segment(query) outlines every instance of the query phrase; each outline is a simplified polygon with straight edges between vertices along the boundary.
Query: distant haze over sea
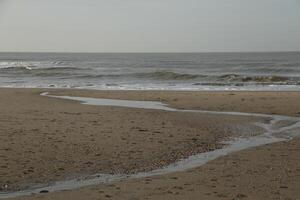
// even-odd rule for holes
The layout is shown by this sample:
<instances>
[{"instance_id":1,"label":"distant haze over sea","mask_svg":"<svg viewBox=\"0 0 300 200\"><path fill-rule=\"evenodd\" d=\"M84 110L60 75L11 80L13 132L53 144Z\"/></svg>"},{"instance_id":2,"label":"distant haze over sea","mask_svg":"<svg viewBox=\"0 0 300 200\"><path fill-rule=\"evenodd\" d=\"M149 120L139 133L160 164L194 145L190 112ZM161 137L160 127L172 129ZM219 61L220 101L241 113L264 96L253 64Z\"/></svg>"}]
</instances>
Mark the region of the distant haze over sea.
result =
<instances>
[{"instance_id":1,"label":"distant haze over sea","mask_svg":"<svg viewBox=\"0 0 300 200\"><path fill-rule=\"evenodd\" d=\"M255 90L300 90L300 52L289 52L281 53L276 53L135 53L51 53L0 53L0 87L64 88L72 88L138 90Z\"/></svg>"}]
</instances>

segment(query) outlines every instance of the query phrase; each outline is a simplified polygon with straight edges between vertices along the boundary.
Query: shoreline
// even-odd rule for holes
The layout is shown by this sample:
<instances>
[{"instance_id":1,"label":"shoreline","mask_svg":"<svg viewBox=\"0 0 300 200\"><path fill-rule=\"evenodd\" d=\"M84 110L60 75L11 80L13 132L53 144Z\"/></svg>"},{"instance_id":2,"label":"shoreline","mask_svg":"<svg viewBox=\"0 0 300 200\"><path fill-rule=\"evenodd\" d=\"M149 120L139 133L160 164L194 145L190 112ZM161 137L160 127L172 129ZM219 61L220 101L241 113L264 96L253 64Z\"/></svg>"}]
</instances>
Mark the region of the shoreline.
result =
<instances>
[{"instance_id":1,"label":"shoreline","mask_svg":"<svg viewBox=\"0 0 300 200\"><path fill-rule=\"evenodd\" d=\"M75 87L35 87L29 86L30 87L25 86L25 87L4 86L0 86L0 89L15 89L36 90L66 90L64 91L72 90L81 91L102 92L152 92L189 92L210 93L215 93L213 92L220 93L225 92L225 93L229 92L238 93L247 92L258 93L262 92L271 93L278 93L287 92L296 93L300 92L300 90L254 90L256 89L250 90L226 89L215 90L205 89L197 89L193 90L185 89L113 89L109 88L105 89L95 88L91 88L85 87L87 88Z\"/></svg>"},{"instance_id":2,"label":"shoreline","mask_svg":"<svg viewBox=\"0 0 300 200\"><path fill-rule=\"evenodd\" d=\"M202 129L206 127L204 126L197 127L197 123L196 121L200 119L202 122L207 123L207 127L206 128L208 131L209 135L208 133L206 137L202 138L202 136L198 139L201 143L202 147L203 145L203 139L206 140L208 139L214 131L213 131L215 128L214 126L212 130L211 124L214 120L214 123L218 121L218 119L221 124L219 129L217 125L217 129L215 131L220 131L222 126L226 125L226 123L233 123L244 124L243 119L236 119L232 118L228 121L224 123L224 117L220 117L220 119L217 118L219 117L213 116L209 116L213 119L209 119L207 122L207 116L200 117L195 114L193 114L192 117L189 117L189 120L196 120L194 124L191 125L196 126L194 131L204 130ZM115 108L111 107L105 108L100 106L100 108L97 108L98 112L103 112L103 110L108 109L107 113L108 112L112 112L110 111L113 110L116 112L120 112L118 114L122 113L127 112L126 115L127 114L133 111L136 114L143 114L141 115L147 114L150 116L159 113L159 117L160 115L164 115L167 113L156 111L150 111L131 109L131 111L127 110L129 109L119 108ZM117 97L121 97L117 95L123 95L124 98L124 93L128 93L128 92L128 91L119 92L119 94L116 93L118 92L112 91L104 91L106 92L101 91L97 91L97 95L96 93L92 94L89 95L93 96L97 96L102 95L110 97L112 96ZM150 99L151 100L159 98L161 98L161 94L160 92L156 92L157 93L158 93L156 98L154 94L155 92L147 92L143 91L145 92L137 92L139 93L134 95L139 95L139 97L137 98L148 99L149 99L149 95L145 93L150 93L151 98ZM72 105L71 107L74 109L74 108L78 109L78 107L81 107L78 103L66 101L67 100L53 100L53 102L56 106L60 104L63 104L65 107L67 103L69 106ZM184 93L176 94L172 94L174 95L178 95L177 97L178 99L172 103L176 102L175 103L178 107L182 107L183 102L184 103L186 103L187 100L185 99L179 99L183 96L188 94L185 91ZM56 90L54 92L55 94L63 92L65 94L69 92L73 93L72 95L77 93L80 92L81 92L82 96L87 95L86 93L90 93L92 91L82 91L77 90L69 91L71 90L66 91ZM187 115L178 114L181 116L174 116L166 115L164 119L163 117L164 120L168 121L170 117L178 123L178 117L181 118L184 116L185 117L187 117ZM224 96L228 96L231 97L236 95L240 95L242 94L238 94L232 95L233 92L231 91L229 93L225 92L221 93L226 95ZM130 93L131 94L126 94L128 98L129 99L133 99L137 97L135 96L134 96L133 92L129 92ZM86 106L85 104L84 108L80 108L82 109L80 115L82 115L83 110L87 109L88 108L96 108L92 106ZM34 89L30 91L34 93L34 94L38 94L36 93L41 91L39 90L34 90ZM225 135L225 139L226 138L226 134L224 135L224 133L222 133L222 134L217 137L219 137L223 138ZM187 142L187 143L191 143L185 140L187 139L182 138L180 139L183 139L183 144ZM26 93L26 91L21 91L17 89L16 89L19 94L23 92L24 93ZM207 144L212 145L212 141L206 141ZM38 101L38 97L37 99L33 98L35 101L35 103L38 103L40 99ZM190 122L184 122L187 123L187 127L191 126ZM191 107L195 107L196 104L198 104L198 102L196 102L195 105L188 105ZM168 145L168 142L164 141L166 142L160 143L161 144ZM178 137L179 137L176 133L172 136L173 138L175 134L176 139ZM170 95L171 92L170 91L165 94L166 95ZM228 135L228 132L227 135L230 137L231 137L233 133L231 133ZM248 123L249 119L250 118L246 118L245 119ZM3 89L0 89L0 92L3 93ZM296 95L298 99L299 98L298 94L293 94ZM46 98L42 101L47 102ZM198 151L193 151L193 155L194 154ZM148 125L152 128L154 126L152 125ZM166 128L168 129L172 127L170 126ZM288 105L291 107L293 104ZM226 131L229 131L230 132L230 128ZM168 140L170 140L170 137L168 137ZM8 92L9 93L11 92L14 93L13 91ZM293 117L295 114L292 113ZM104 94L99 94L102 92ZM161 132L159 136L161 137ZM52 95L52 91L50 91L51 93ZM141 97L141 93L143 94ZM200 95L200 99L201 99L201 95ZM51 102L52 100L48 100ZM131 126L133 125L129 125L129 127ZM152 151L154 150L156 149L152 149ZM175 96L170 97L172 98ZM191 101L189 98L188 100ZM141 132L145 132L144 131L141 131ZM142 100L141 99L137 99L140 100ZM170 104L171 106L173 105L171 104ZM149 131L145 131L146 132L148 132ZM202 134L206 135L203 133L202 133ZM194 142L195 141L191 142L194 143ZM170 150L169 148L168 152ZM283 94L285 93L280 93ZM203 94L206 95L208 94ZM195 97L198 98L199 98L199 97ZM167 100L169 99L164 99ZM77 108L76 106L77 103ZM80 113L80 112L76 112L79 113ZM208 128L209 126L209 129L207 129ZM137 141L140 142L142 141ZM160 146L162 145L157 145ZM164 165L166 164L165 162Z\"/></svg>"}]
</instances>

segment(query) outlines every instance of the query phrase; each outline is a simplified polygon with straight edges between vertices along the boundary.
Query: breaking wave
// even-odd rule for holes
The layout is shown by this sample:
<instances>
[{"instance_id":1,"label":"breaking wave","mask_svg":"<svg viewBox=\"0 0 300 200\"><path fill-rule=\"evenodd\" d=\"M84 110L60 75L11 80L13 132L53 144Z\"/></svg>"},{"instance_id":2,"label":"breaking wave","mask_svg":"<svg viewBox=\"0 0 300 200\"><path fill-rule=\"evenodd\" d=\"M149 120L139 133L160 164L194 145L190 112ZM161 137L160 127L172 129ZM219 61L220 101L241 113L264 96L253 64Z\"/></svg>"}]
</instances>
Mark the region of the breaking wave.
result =
<instances>
[{"instance_id":1,"label":"breaking wave","mask_svg":"<svg viewBox=\"0 0 300 200\"><path fill-rule=\"evenodd\" d=\"M85 70L82 68L70 66L68 66L60 65L64 63L62 62L57 62L59 61L50 63L32 62L0 62L0 72L17 72L32 71L33 74L33 72L44 71L58 71L77 70Z\"/></svg>"},{"instance_id":2,"label":"breaking wave","mask_svg":"<svg viewBox=\"0 0 300 200\"><path fill-rule=\"evenodd\" d=\"M22 62L0 62L0 69L1 71L6 70L11 70L9 71L18 70L32 70L32 68L37 67L34 64Z\"/></svg>"},{"instance_id":3,"label":"breaking wave","mask_svg":"<svg viewBox=\"0 0 300 200\"><path fill-rule=\"evenodd\" d=\"M270 75L270 76L263 75L259 76L246 76L235 74L225 74L227 75L222 75L218 77L218 80L222 81L231 82L247 82L266 83L276 83L281 82L294 81L295 78L296 80L296 77L277 76Z\"/></svg>"}]
</instances>

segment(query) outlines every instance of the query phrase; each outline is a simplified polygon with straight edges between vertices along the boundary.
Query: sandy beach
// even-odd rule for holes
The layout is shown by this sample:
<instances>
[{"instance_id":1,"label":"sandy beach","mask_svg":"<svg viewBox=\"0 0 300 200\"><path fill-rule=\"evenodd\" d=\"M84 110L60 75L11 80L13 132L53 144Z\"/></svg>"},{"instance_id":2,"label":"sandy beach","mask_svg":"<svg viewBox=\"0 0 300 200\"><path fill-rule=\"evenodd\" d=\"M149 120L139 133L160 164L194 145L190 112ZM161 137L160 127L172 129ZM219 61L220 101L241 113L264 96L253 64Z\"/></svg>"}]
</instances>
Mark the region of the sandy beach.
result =
<instances>
[{"instance_id":1,"label":"sandy beach","mask_svg":"<svg viewBox=\"0 0 300 200\"><path fill-rule=\"evenodd\" d=\"M222 142L232 137L256 135L264 131L252 124L263 119L256 117L248 117L194 113L172 112L155 110L83 105L78 102L41 96L40 93L48 91L54 95L63 95L102 98L161 101L175 108L220 111L231 111L300 116L300 93L296 92L183 92L161 91L106 91L31 89L0 89L1 126L0 149L0 182L2 191L13 191L27 188L38 183L47 183L97 173L132 173L152 170L197 153L210 151L222 147ZM299 199L300 163L298 159L300 140L296 139L292 141L263 146L232 154L213 161L201 167L182 172L148 178L122 181L107 185L94 186L73 191L66 191L42 195L18 198L22 199L200 199ZM243 127L243 135L239 127Z\"/></svg>"},{"instance_id":2,"label":"sandy beach","mask_svg":"<svg viewBox=\"0 0 300 200\"><path fill-rule=\"evenodd\" d=\"M0 0L0 200L206 200L300 200L300 0L274 1L211 1L207 0L181 1L168 0L160 1L105 1L100 0L74 1Z\"/></svg>"}]
</instances>

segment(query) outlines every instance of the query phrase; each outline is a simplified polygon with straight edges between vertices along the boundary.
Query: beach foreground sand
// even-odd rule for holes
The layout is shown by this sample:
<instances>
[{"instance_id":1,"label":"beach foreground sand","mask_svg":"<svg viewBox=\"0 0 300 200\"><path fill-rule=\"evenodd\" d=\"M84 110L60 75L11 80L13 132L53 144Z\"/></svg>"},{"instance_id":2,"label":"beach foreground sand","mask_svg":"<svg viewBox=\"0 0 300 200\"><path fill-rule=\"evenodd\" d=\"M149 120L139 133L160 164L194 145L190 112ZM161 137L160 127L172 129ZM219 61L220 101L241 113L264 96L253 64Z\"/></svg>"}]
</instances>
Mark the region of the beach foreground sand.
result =
<instances>
[{"instance_id":1,"label":"beach foreground sand","mask_svg":"<svg viewBox=\"0 0 300 200\"><path fill-rule=\"evenodd\" d=\"M246 135L259 134L262 130L248 123L261 120L260 118L171 112L151 110L81 105L77 102L40 96L40 92L51 91L44 89L0 89L1 124L0 155L0 183L7 186L1 190L15 190L29 186L36 183L43 183L96 173L131 173L159 168L167 164L196 153L209 151L223 146L221 142L232 136L241 136L239 126L248 127L243 129L248 131ZM249 199L299 199L300 172L298 155L300 151L300 140L296 140L264 146L240 152L218 159L198 168L172 174L142 179L122 181L114 184L94 186L73 191L65 191L38 196L24 197L19 199L161 199ZM69 90L52 90L50 94L142 100L155 100L167 103L174 107L184 109L195 109L249 112L300 116L300 93L294 92L167 92L144 91L142 92Z\"/></svg>"}]
</instances>

